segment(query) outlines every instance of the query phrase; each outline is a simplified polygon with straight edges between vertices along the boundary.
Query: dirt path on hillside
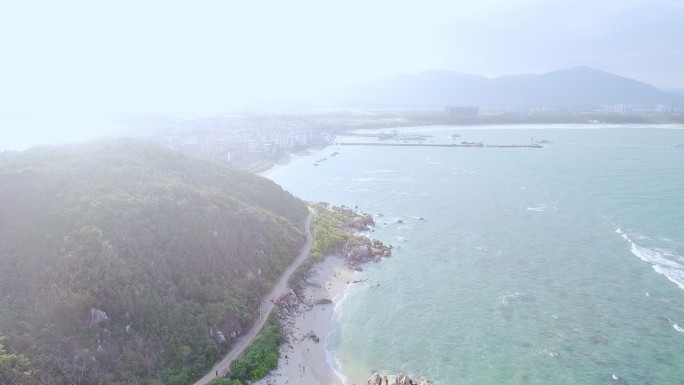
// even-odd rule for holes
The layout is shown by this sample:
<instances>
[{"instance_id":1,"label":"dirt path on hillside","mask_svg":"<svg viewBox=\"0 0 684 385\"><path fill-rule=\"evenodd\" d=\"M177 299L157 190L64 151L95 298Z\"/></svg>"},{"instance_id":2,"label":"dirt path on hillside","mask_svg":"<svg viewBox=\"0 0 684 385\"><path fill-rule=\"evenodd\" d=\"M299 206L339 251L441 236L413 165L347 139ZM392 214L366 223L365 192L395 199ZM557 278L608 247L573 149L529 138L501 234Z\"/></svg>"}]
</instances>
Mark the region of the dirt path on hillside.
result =
<instances>
[{"instance_id":1,"label":"dirt path on hillside","mask_svg":"<svg viewBox=\"0 0 684 385\"><path fill-rule=\"evenodd\" d=\"M272 310L275 304L270 301L270 298L277 298L284 294L289 290L287 284L288 280L298 266L308 257L313 241L313 236L310 229L311 223L314 213L312 209L309 209L309 214L305 223L306 243L302 248L298 257L284 272L275 285L270 293L262 299L260 316L256 324L252 326L248 333L240 338L237 342L221 361L214 365L210 372L194 383L194 385L205 385L215 378L217 371L219 375L227 373L233 360L237 358L254 339L265 323L268 315Z\"/></svg>"}]
</instances>

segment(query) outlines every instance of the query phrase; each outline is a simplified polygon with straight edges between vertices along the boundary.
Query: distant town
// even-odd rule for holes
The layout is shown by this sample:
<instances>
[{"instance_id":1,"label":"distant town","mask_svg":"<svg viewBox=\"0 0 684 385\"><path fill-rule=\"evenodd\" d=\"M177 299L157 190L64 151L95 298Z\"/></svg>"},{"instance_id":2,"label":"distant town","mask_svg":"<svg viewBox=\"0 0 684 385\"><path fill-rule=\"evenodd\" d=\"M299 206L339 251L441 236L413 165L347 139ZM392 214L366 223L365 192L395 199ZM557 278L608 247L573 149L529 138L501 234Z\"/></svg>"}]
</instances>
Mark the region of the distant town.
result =
<instances>
[{"instance_id":1,"label":"distant town","mask_svg":"<svg viewBox=\"0 0 684 385\"><path fill-rule=\"evenodd\" d=\"M319 111L296 113L264 112L209 116L171 115L150 115L128 116L123 123L130 128L124 135L148 139L185 154L233 168L259 172L269 168L276 163L286 161L290 153L304 152L312 148L320 148L332 142L337 135L364 129L389 129L411 126L452 125L575 123L584 124L619 123L652 124L684 124L684 108L661 105L648 106L615 104L611 105L580 107L496 107L446 106L441 109L414 108L394 109L352 109L341 111Z\"/></svg>"}]
</instances>

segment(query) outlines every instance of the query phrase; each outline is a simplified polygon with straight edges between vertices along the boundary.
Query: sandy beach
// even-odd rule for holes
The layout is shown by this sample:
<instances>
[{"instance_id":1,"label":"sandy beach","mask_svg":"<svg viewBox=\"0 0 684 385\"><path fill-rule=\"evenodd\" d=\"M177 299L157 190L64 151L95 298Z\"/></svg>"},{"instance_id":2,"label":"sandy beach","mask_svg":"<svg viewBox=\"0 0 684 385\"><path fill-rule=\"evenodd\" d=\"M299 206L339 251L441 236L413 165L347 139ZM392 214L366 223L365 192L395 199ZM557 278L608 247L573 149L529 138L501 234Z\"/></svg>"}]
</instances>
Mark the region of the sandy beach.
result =
<instances>
[{"instance_id":1,"label":"sandy beach","mask_svg":"<svg viewBox=\"0 0 684 385\"><path fill-rule=\"evenodd\" d=\"M332 318L336 299L339 299L349 283L353 280L353 271L347 267L343 259L338 257L328 256L325 261L316 265L313 273L308 280L308 284L303 292L303 300L305 304L301 304L284 321L284 330L286 334L286 339L281 347L279 365L269 376L255 383L259 385L342 385L342 382L329 365L326 358L325 341L332 327ZM313 304L320 299L331 299L334 303L320 304ZM312 335L316 335L320 341L316 342Z\"/></svg>"},{"instance_id":2,"label":"sandy beach","mask_svg":"<svg viewBox=\"0 0 684 385\"><path fill-rule=\"evenodd\" d=\"M280 159L267 169L260 172L257 174L268 178L269 173L274 171L288 166L289 164L302 158L311 157L324 156L327 150L329 150L329 145L322 147L311 147L307 149L300 152L292 153L287 154L286 156Z\"/></svg>"}]
</instances>

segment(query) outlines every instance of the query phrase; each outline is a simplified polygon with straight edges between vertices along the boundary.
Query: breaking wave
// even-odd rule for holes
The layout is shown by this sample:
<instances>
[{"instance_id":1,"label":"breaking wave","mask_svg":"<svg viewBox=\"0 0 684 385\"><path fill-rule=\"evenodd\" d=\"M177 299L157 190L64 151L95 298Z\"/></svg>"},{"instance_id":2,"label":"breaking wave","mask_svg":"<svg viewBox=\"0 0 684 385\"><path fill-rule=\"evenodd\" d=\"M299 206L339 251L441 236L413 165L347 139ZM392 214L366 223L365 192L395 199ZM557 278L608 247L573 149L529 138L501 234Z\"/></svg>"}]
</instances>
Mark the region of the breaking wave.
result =
<instances>
[{"instance_id":1,"label":"breaking wave","mask_svg":"<svg viewBox=\"0 0 684 385\"><path fill-rule=\"evenodd\" d=\"M631 244L631 252L642 260L651 264L654 271L665 276L679 287L684 290L684 266L674 260L682 260L682 257L671 250L656 248L649 248L636 244L632 238L643 239L645 237L631 236L626 233L619 227L615 232L620 235Z\"/></svg>"}]
</instances>

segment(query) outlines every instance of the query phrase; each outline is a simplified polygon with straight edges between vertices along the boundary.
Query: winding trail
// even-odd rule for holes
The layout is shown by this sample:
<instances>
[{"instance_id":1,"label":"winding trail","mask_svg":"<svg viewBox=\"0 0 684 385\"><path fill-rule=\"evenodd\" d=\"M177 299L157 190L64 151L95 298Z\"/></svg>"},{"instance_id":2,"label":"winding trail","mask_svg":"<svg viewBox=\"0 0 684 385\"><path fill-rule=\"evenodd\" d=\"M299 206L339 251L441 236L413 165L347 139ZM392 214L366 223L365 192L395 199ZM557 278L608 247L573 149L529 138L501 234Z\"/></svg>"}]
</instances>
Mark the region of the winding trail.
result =
<instances>
[{"instance_id":1,"label":"winding trail","mask_svg":"<svg viewBox=\"0 0 684 385\"><path fill-rule=\"evenodd\" d=\"M302 248L299 255L291 265L285 270L283 274L278 280L269 294L262 299L260 315L258 320L252 327L246 335L242 336L222 360L215 365L210 372L194 383L194 385L206 385L212 380L216 378L216 371L221 375L227 373L233 360L237 358L254 339L258 333L263 327L274 305L269 298L277 298L288 290L287 283L288 280L298 266L308 257L313 241L313 237L310 227L314 212L310 207L309 214L306 220L305 226L306 236L306 242Z\"/></svg>"}]
</instances>

